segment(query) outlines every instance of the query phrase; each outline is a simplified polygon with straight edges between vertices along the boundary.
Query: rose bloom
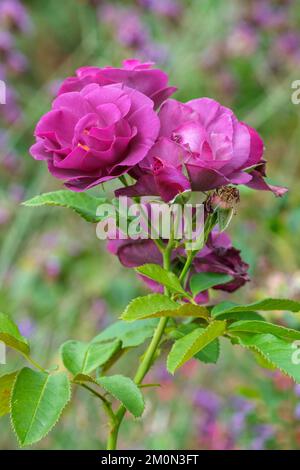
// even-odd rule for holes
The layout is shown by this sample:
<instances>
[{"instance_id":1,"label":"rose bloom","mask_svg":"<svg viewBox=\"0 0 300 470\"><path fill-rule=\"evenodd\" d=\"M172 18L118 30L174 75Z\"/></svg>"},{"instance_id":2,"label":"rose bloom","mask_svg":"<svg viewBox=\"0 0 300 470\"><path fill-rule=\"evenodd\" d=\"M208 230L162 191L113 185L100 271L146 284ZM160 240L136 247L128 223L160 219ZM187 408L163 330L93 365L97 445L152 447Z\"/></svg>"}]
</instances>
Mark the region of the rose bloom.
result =
<instances>
[{"instance_id":1,"label":"rose bloom","mask_svg":"<svg viewBox=\"0 0 300 470\"><path fill-rule=\"evenodd\" d=\"M130 188L122 189L116 194L125 194L129 196L146 195L160 195L164 201L170 201L178 194L187 190L202 191L207 191L231 184L238 185L243 184L256 189L273 191L277 195L283 195L287 189L268 185L264 179L265 173L265 160L263 160L264 144L258 133L246 124L239 121L232 111L212 99L206 98L200 98L188 102L184 104L172 99L166 101L160 109L159 114L161 126L158 140L152 148L145 159L129 173L138 181Z\"/></svg>"},{"instance_id":2,"label":"rose bloom","mask_svg":"<svg viewBox=\"0 0 300 470\"><path fill-rule=\"evenodd\" d=\"M194 274L204 272L228 274L233 278L229 282L214 287L214 289L219 289L228 292L233 292L244 285L249 279L247 271L249 267L241 258L240 251L234 248L228 235L224 233L219 233L215 228L210 235L207 244L195 257L189 274L189 278ZM108 251L117 256L122 265L126 267L133 268L149 263L163 265L162 255L152 239L123 240L119 239L116 240L110 240L107 245ZM173 251L172 260L172 271L180 273L184 265L186 255L184 249L179 249ZM163 293L163 286L148 278L139 275L149 288L155 292ZM208 292L198 294L195 300L199 303L203 303L208 301Z\"/></svg>"},{"instance_id":3,"label":"rose bloom","mask_svg":"<svg viewBox=\"0 0 300 470\"><path fill-rule=\"evenodd\" d=\"M136 59L128 59L123 62L123 68L106 67L102 68L94 67L85 67L79 68L76 72L76 76L67 78L63 83L58 94L74 91L79 91L88 84L94 83L102 86L112 84L121 83L128 87L139 91L149 97L154 103L154 107L157 108L176 91L176 87L168 87L168 75L161 70L152 68L153 62L143 63Z\"/></svg>"},{"instance_id":4,"label":"rose bloom","mask_svg":"<svg viewBox=\"0 0 300 470\"><path fill-rule=\"evenodd\" d=\"M170 88L165 88L167 76L158 70L148 70L148 64L142 64L129 60L127 69L106 69L105 75L97 68L86 68L80 72L77 78L69 79L62 85L59 96L54 100L51 111L41 118L35 129L36 142L30 149L31 155L38 160L45 160L51 173L56 177L64 180L67 187L76 191L86 190L102 182L121 176L142 161L155 142L159 132L160 123L157 114L154 110L154 99L157 103L170 93Z\"/></svg>"}]
</instances>

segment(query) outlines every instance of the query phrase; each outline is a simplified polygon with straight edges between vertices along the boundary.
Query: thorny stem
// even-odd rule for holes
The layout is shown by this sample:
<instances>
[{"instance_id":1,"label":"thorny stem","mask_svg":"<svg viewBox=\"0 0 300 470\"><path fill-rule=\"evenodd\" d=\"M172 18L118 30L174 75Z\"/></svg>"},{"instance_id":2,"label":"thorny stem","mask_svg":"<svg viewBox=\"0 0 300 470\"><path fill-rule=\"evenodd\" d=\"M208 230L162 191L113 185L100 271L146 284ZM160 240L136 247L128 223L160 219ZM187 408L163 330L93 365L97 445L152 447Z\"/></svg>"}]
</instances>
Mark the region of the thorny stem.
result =
<instances>
[{"instance_id":1,"label":"thorny stem","mask_svg":"<svg viewBox=\"0 0 300 470\"><path fill-rule=\"evenodd\" d=\"M149 346L138 369L134 378L134 382L138 385L140 385L151 367L161 340L168 322L168 317L162 317L159 322ZM115 418L114 422L109 434L107 444L107 450L115 450L117 446L118 433L126 411L125 407L121 405L114 416ZM171 255L173 247L173 237L171 236L168 244L163 252L163 267L169 271L171 263ZM165 287L165 294L169 295L168 291Z\"/></svg>"},{"instance_id":2,"label":"thorny stem","mask_svg":"<svg viewBox=\"0 0 300 470\"><path fill-rule=\"evenodd\" d=\"M168 317L162 317L159 322L153 337L134 378L134 382L140 386L142 382L152 365L158 348L168 322ZM107 445L107 450L115 450L117 447L118 433L126 411L127 410L122 404L114 415L114 418L108 438ZM174 245L174 234L171 234L171 236L167 246L161 244L161 242L156 244L160 250L163 256L163 266L166 270L170 270L171 266L171 256ZM195 251L189 251L185 264L179 277L180 281L184 287L187 275L192 264L196 253ZM215 224L211 223L207 229L208 235ZM165 288L165 295L170 295L167 288ZM188 297L192 303L196 303L192 297Z\"/></svg>"}]
</instances>

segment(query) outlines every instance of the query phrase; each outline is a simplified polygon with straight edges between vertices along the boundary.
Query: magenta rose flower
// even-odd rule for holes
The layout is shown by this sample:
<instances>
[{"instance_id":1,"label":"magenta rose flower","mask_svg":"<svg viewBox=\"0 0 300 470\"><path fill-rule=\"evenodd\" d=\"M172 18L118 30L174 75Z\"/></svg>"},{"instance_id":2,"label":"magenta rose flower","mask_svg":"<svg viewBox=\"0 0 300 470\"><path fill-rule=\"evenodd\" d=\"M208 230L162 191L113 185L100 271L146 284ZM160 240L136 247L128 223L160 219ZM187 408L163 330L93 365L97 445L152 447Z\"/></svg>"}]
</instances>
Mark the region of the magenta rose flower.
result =
<instances>
[{"instance_id":1,"label":"magenta rose flower","mask_svg":"<svg viewBox=\"0 0 300 470\"><path fill-rule=\"evenodd\" d=\"M152 148L146 158L130 173L137 179L137 183L129 189L121 190L119 194L125 193L130 196L141 195L160 195L164 201L171 201L177 194L190 189L196 191L207 191L231 184L238 185L243 184L255 189L270 190L279 196L285 193L287 189L268 185L264 179L265 173L265 163L263 159L264 145L262 139L256 131L244 123L239 121L230 109L222 106L217 102L207 97L190 101L184 104L174 100L168 100L162 107L159 114L161 124L159 137L157 143Z\"/></svg>"},{"instance_id":2,"label":"magenta rose flower","mask_svg":"<svg viewBox=\"0 0 300 470\"><path fill-rule=\"evenodd\" d=\"M121 176L144 159L158 136L160 124L159 119L153 108L153 101L144 94L137 90L120 83L105 85L93 83L85 86L78 91L71 91L60 95L54 100L51 111L42 117L35 128L36 143L30 149L31 155L38 160L45 160L51 173L56 177L65 181L66 186L75 191L86 190L102 182Z\"/></svg>"},{"instance_id":3,"label":"magenta rose flower","mask_svg":"<svg viewBox=\"0 0 300 470\"><path fill-rule=\"evenodd\" d=\"M153 62L143 63L135 59L128 59L123 62L123 68L106 67L102 68L96 67L85 67L79 68L76 72L76 76L67 78L60 87L59 94L76 91L80 91L87 85L93 83L103 86L111 84L120 83L126 86L137 90L149 97L154 103L155 110L157 108L176 91L176 87L168 87L168 75L164 72L158 69L152 69Z\"/></svg>"},{"instance_id":4,"label":"magenta rose flower","mask_svg":"<svg viewBox=\"0 0 300 470\"><path fill-rule=\"evenodd\" d=\"M227 274L231 276L232 280L226 283L213 287L227 292L233 292L244 285L249 280L248 271L249 265L243 261L240 255L240 251L234 248L228 235L220 233L215 228L210 235L207 244L195 257L189 274L189 278L196 273L207 272ZM122 265L131 268L137 267L147 263L163 264L162 256L152 239L123 240L119 239L117 240L110 240L107 245L108 251L117 256ZM172 271L180 272L184 266L185 253L183 249L178 249L173 252L172 259ZM163 287L156 282L143 276L139 276L152 291L163 293ZM196 300L199 303L203 303L208 301L208 292L197 295ZM187 286L188 291L190 286Z\"/></svg>"}]
</instances>

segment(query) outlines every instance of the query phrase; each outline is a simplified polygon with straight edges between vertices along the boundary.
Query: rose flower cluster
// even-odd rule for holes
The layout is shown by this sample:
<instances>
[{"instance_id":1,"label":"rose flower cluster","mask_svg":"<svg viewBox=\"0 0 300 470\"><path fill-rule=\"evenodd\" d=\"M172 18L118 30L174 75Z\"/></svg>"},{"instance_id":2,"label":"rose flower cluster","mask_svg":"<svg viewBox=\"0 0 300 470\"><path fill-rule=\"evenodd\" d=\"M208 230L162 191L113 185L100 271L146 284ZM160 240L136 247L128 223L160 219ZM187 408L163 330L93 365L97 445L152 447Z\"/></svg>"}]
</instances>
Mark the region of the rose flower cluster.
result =
<instances>
[{"instance_id":1,"label":"rose flower cluster","mask_svg":"<svg viewBox=\"0 0 300 470\"><path fill-rule=\"evenodd\" d=\"M254 189L271 191L278 196L283 195L287 189L267 184L265 177L264 144L259 134L245 123L239 121L232 111L210 98L200 98L184 103L169 98L177 89L168 85L168 76L163 71L153 68L153 64L131 59L125 61L122 68L104 67L83 67L77 70L76 76L68 78L64 81L52 106L52 110L41 118L35 129L36 142L31 148L31 155L38 160L45 160L52 175L64 181L66 187L74 191L84 191L109 180L128 174L135 180L134 184L117 190L116 195L137 196L159 196L164 202L171 202L178 195L186 191L209 191L230 185L245 185ZM232 276L232 282L218 288L232 292L247 281L247 266L241 259L238 251L233 248L227 236L213 231L205 248L195 257L191 271L226 273ZM152 240L118 240L110 242L109 248L125 266L138 266L147 262L162 263L161 256ZM179 264L186 254L179 251L174 255L173 264ZM161 287L151 284L151 288L155 290Z\"/></svg>"}]
</instances>

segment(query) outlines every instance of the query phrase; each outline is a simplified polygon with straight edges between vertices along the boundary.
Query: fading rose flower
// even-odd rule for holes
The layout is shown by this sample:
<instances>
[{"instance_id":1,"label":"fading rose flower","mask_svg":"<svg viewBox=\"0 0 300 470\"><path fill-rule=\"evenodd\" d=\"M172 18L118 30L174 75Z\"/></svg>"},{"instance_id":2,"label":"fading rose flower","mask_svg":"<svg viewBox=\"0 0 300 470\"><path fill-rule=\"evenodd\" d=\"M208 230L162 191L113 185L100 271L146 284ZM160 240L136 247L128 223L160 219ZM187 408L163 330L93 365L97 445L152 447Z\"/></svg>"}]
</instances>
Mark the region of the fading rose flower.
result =
<instances>
[{"instance_id":1,"label":"fading rose flower","mask_svg":"<svg viewBox=\"0 0 300 470\"><path fill-rule=\"evenodd\" d=\"M196 256L193 263L193 267L196 273L207 272L227 274L231 276L233 279L225 284L215 286L214 289L221 290L228 292L234 292L250 280L248 274L249 265L243 261L240 255L240 251L233 247L230 239L228 235L224 233L220 233L216 230L213 230L209 237L207 244Z\"/></svg>"},{"instance_id":2,"label":"fading rose flower","mask_svg":"<svg viewBox=\"0 0 300 470\"><path fill-rule=\"evenodd\" d=\"M153 101L142 93L123 84L116 84L103 86L93 83L84 87L79 91L75 91L62 94L55 99L52 106L52 110L41 118L35 129L36 142L30 149L31 155L38 160L43 160L47 162L49 171L56 177L65 181L66 186L75 191L86 190L102 182L118 177L140 162L146 155L155 141L159 131L159 119L153 108Z\"/></svg>"},{"instance_id":3,"label":"fading rose flower","mask_svg":"<svg viewBox=\"0 0 300 470\"><path fill-rule=\"evenodd\" d=\"M249 279L247 272L249 266L240 258L240 251L236 250L232 245L229 237L225 234L214 230L210 236L207 245L195 256L189 275L189 279L193 274L204 272L223 273L231 276L232 280L226 283L213 287L227 292L232 292L243 286ZM118 257L120 262L126 267L133 268L148 263L163 265L162 255L152 239L145 239L131 240L133 239L119 240L110 240L107 245L108 251ZM182 270L185 258L185 252L182 248L173 251L172 260L172 270L180 272ZM153 292L163 292L162 286L156 282L143 276L139 276ZM199 303L203 303L208 301L208 293L206 292L198 295L195 300Z\"/></svg>"},{"instance_id":4,"label":"fading rose flower","mask_svg":"<svg viewBox=\"0 0 300 470\"><path fill-rule=\"evenodd\" d=\"M77 69L75 77L70 77L65 80L59 90L59 94L76 91L80 91L87 85L93 83L103 86L111 84L120 83L127 87L134 89L148 96L154 103L154 107L157 108L176 91L176 87L168 87L168 75L159 69L152 69L153 62L143 63L136 59L128 59L123 62L123 68L106 67L102 68L94 67L84 67Z\"/></svg>"},{"instance_id":5,"label":"fading rose flower","mask_svg":"<svg viewBox=\"0 0 300 470\"><path fill-rule=\"evenodd\" d=\"M262 139L256 131L244 123L239 121L231 110L208 98L202 98L190 101L184 104L174 100L168 100L162 107L159 113L161 127L158 141L138 168L134 168L132 174L138 181L134 186L122 190L117 194L125 194L129 196L144 195L160 195L164 201L171 201L175 195L188 189L196 191L207 191L231 184L237 185L244 184L255 189L268 190L279 196L283 195L287 189L268 185L264 179L265 173L265 162L263 158L264 145Z\"/></svg>"}]
</instances>

